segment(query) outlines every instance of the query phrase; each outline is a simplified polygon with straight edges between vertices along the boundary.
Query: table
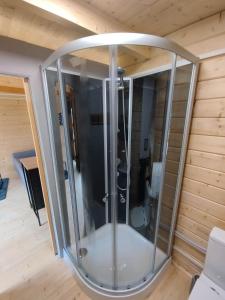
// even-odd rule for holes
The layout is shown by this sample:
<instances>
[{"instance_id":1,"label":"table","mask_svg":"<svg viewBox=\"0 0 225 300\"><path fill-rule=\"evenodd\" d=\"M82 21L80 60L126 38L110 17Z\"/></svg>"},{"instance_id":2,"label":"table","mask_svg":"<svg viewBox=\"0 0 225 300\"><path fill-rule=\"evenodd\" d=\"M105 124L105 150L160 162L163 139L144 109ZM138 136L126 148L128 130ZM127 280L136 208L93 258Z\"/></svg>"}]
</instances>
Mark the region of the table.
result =
<instances>
[{"instance_id":1,"label":"table","mask_svg":"<svg viewBox=\"0 0 225 300\"><path fill-rule=\"evenodd\" d=\"M34 212L38 220L39 226L41 226L41 223L39 213L39 209L43 208L45 207L41 184L40 179L37 162L36 156L31 156L33 157L29 157L20 159L21 164L23 169L24 178L25 178L26 187L30 204L30 205Z\"/></svg>"}]
</instances>

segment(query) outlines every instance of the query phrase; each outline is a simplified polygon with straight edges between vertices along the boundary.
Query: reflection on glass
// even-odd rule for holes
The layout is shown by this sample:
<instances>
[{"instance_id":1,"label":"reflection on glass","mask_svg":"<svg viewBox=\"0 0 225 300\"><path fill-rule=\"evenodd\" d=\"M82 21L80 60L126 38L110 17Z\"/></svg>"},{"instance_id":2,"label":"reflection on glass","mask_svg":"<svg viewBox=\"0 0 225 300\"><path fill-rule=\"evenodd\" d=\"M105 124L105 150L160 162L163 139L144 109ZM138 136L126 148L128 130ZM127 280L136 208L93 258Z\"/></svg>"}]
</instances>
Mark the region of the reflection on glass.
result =
<instances>
[{"instance_id":1,"label":"reflection on glass","mask_svg":"<svg viewBox=\"0 0 225 300\"><path fill-rule=\"evenodd\" d=\"M62 111L60 97L60 92L57 71L47 70L46 74L47 78L48 89L50 104L54 113L52 115L53 121L55 124L54 129L58 138L57 143L58 151L60 155L60 161L62 158L61 172L62 172L59 176L59 180L61 181L63 189L62 193L62 197L64 196L66 201L63 201L62 206L62 210L64 222L65 234L65 241L66 245L72 252L76 252L75 243L75 238L74 221L72 213L71 198L71 194L69 189L68 168L68 163L66 154L65 139L65 135L63 123Z\"/></svg>"},{"instance_id":2,"label":"reflection on glass","mask_svg":"<svg viewBox=\"0 0 225 300\"><path fill-rule=\"evenodd\" d=\"M62 62L64 84L64 93L67 99L70 130L71 149L73 154L73 160L74 180L76 195L76 202L78 214L78 220L80 236L78 254L80 257L80 265L85 276L89 278L94 282L101 286L112 288L113 284L112 249L112 230L110 224L106 224L106 204L108 200L106 196L106 191L105 172L105 160L104 127L103 104L103 87L104 79L109 77L108 65L102 64L77 57L66 56ZM102 48L102 51L107 55L107 48ZM80 55L85 55L86 51ZM72 91L72 95L67 93ZM75 256L74 252L70 253Z\"/></svg>"},{"instance_id":3,"label":"reflection on glass","mask_svg":"<svg viewBox=\"0 0 225 300\"><path fill-rule=\"evenodd\" d=\"M130 197L130 224L135 230L149 241L152 248L149 254L150 259L148 268L152 267L154 252L154 242L156 230L156 224L160 187L162 172L162 154L164 142L165 121L167 113L168 95L170 79L170 71L167 71L138 78L134 80L132 124L131 159L131 174ZM155 249L160 259L165 259L166 255L159 249Z\"/></svg>"},{"instance_id":4,"label":"reflection on glass","mask_svg":"<svg viewBox=\"0 0 225 300\"><path fill-rule=\"evenodd\" d=\"M176 73L174 86L174 90L172 102L172 115L170 127L168 145L168 149L166 161L166 165L162 198L160 216L159 223L159 227L157 239L157 248L160 248L163 252L167 254L168 252L170 234L176 189L178 175L182 145L183 136L185 121L190 85L192 70L192 63L184 66L176 68ZM156 262L157 260L157 253L156 255ZM158 266L155 265L156 270ZM164 263L161 260L160 263Z\"/></svg>"}]
</instances>

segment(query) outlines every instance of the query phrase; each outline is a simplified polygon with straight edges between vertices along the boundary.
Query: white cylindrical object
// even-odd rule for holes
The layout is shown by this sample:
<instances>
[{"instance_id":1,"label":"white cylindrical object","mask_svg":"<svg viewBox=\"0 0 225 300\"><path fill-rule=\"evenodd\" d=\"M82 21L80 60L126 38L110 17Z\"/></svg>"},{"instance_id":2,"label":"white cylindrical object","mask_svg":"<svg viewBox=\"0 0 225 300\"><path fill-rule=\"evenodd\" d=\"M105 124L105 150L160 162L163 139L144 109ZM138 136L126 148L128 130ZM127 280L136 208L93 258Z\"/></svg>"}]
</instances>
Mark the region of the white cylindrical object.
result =
<instances>
[{"instance_id":1,"label":"white cylindrical object","mask_svg":"<svg viewBox=\"0 0 225 300\"><path fill-rule=\"evenodd\" d=\"M210 234L209 240L206 257L203 273L210 279L220 287L225 290L225 231L216 227L214 227Z\"/></svg>"}]
</instances>

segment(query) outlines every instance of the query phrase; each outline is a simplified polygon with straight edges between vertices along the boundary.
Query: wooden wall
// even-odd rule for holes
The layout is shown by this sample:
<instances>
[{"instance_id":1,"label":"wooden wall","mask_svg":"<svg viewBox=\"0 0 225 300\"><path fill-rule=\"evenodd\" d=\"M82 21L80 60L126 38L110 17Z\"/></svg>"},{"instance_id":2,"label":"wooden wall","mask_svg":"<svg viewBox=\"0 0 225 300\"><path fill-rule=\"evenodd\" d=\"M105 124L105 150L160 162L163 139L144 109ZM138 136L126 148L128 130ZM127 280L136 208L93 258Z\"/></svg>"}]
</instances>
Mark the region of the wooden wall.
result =
<instances>
[{"instance_id":1,"label":"wooden wall","mask_svg":"<svg viewBox=\"0 0 225 300\"><path fill-rule=\"evenodd\" d=\"M225 230L225 54L225 11L201 20L167 35L169 39L173 40L197 56L203 58L209 55L212 58L202 60L197 86L196 96L193 114L192 125L187 156L180 204L176 230L177 235L175 241L173 255L175 262L185 268L191 273L200 272L203 266L210 231L215 225ZM128 74L140 73L152 69L171 63L171 57L167 54L157 49L151 49L152 56L150 60L127 67L126 72ZM172 130L176 132L179 126L177 118L176 122L172 122ZM176 159L176 151L171 151L169 155L171 161Z\"/></svg>"},{"instance_id":2,"label":"wooden wall","mask_svg":"<svg viewBox=\"0 0 225 300\"><path fill-rule=\"evenodd\" d=\"M22 78L21 81L21 86L16 81L16 84L11 81L9 76L5 81L2 76L0 79L0 172L3 177L17 178L17 174L14 167L12 159L12 153L27 150L34 148L30 125L27 109L27 106L23 89L21 88L22 84ZM11 93L5 93L6 89Z\"/></svg>"},{"instance_id":3,"label":"wooden wall","mask_svg":"<svg viewBox=\"0 0 225 300\"><path fill-rule=\"evenodd\" d=\"M175 199L177 180L178 176L179 164L182 147L182 142L185 119L184 119L186 111L190 81L192 68L191 65L186 65L188 66L179 67L176 72L175 84L174 85L174 94L172 106L172 113L171 128L169 134L168 154L167 156L165 177L164 180L164 186L162 199L160 216L159 229L158 246L167 253L168 249L170 233L171 224L173 216L174 199ZM159 120L156 113L155 121L156 123L156 128L158 131ZM168 93L165 92L168 98ZM165 89L168 90L168 87Z\"/></svg>"},{"instance_id":4,"label":"wooden wall","mask_svg":"<svg viewBox=\"0 0 225 300\"><path fill-rule=\"evenodd\" d=\"M167 35L166 37L180 45L195 55L201 57L210 53L216 53L222 51L224 54L225 44L225 11L221 11L221 12L201 20L190 25L182 28L172 33ZM153 48L151 51L151 59L144 62L131 65L126 68L126 74L132 74L144 72L150 69L157 68L163 65L170 64L171 62L171 55L157 48Z\"/></svg>"},{"instance_id":5,"label":"wooden wall","mask_svg":"<svg viewBox=\"0 0 225 300\"><path fill-rule=\"evenodd\" d=\"M215 226L219 227L225 230L225 55L207 59L201 62L195 99L192 122L182 188L179 211L176 230L176 235L173 254L174 261L186 269L191 273L199 272L204 262L204 249L206 249L210 231ZM187 241L191 241L192 245Z\"/></svg>"}]
</instances>

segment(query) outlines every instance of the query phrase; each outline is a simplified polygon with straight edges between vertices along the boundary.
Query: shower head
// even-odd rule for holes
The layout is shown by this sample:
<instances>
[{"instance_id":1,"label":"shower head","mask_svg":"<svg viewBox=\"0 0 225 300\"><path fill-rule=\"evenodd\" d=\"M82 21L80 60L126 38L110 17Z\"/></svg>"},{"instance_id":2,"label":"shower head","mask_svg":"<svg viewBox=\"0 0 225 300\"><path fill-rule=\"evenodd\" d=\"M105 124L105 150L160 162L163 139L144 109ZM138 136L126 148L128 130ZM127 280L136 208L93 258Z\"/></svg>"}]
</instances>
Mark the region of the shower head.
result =
<instances>
[{"instance_id":1,"label":"shower head","mask_svg":"<svg viewBox=\"0 0 225 300\"><path fill-rule=\"evenodd\" d=\"M118 77L119 77L118 88L119 90L123 90L124 88L124 82L123 78L125 71L122 67L118 67L117 69Z\"/></svg>"},{"instance_id":2,"label":"shower head","mask_svg":"<svg viewBox=\"0 0 225 300\"><path fill-rule=\"evenodd\" d=\"M118 67L117 70L119 76L124 76L122 75L126 72L125 71L122 67Z\"/></svg>"}]
</instances>

